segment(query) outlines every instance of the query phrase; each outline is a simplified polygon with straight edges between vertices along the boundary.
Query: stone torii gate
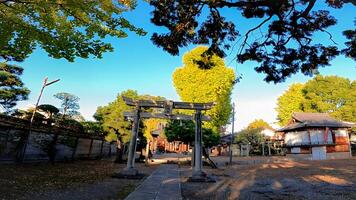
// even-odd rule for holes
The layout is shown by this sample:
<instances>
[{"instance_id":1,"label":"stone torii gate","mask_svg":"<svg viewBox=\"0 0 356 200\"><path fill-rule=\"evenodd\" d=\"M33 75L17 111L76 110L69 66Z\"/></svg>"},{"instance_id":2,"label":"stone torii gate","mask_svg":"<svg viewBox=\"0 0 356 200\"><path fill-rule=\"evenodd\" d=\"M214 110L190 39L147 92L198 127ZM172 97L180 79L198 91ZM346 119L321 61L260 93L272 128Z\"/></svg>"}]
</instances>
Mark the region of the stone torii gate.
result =
<instances>
[{"instance_id":1,"label":"stone torii gate","mask_svg":"<svg viewBox=\"0 0 356 200\"><path fill-rule=\"evenodd\" d=\"M135 110L131 113L126 112L123 114L127 117L133 117L133 125L128 154L127 167L120 172L113 176L117 177L130 178L140 177L138 170L134 167L135 159L135 155L137 143L137 139L139 130L139 125L141 118L155 118L166 119L189 120L195 120L195 133L194 158L194 162L195 164L193 168L192 177L189 178L190 181L201 182L214 181L202 171L202 121L207 121L211 119L207 116L203 116L201 111L210 109L214 106L214 102L208 103L197 103L181 102L165 101L143 100L134 100L130 98L123 97L123 99L127 105L131 106L135 106ZM189 115L179 114L172 114L172 109L178 109L195 110L195 114L193 116ZM165 113L154 113L142 112L142 108L163 108Z\"/></svg>"}]
</instances>

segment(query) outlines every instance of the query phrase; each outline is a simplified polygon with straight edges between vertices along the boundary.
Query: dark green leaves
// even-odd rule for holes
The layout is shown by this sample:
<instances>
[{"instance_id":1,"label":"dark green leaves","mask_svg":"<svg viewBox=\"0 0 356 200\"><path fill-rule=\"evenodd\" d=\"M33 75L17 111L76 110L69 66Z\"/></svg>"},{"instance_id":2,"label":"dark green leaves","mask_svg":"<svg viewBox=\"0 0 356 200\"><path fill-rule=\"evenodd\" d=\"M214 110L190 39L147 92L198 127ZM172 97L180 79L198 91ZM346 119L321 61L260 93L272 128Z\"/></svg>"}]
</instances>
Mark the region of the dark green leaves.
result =
<instances>
[{"instance_id":1,"label":"dark green leaves","mask_svg":"<svg viewBox=\"0 0 356 200\"><path fill-rule=\"evenodd\" d=\"M8 111L16 105L17 101L26 100L30 92L24 85L20 78L22 74L23 70L21 67L7 64L8 63L0 63L0 105L6 110L4 111Z\"/></svg>"}]
</instances>

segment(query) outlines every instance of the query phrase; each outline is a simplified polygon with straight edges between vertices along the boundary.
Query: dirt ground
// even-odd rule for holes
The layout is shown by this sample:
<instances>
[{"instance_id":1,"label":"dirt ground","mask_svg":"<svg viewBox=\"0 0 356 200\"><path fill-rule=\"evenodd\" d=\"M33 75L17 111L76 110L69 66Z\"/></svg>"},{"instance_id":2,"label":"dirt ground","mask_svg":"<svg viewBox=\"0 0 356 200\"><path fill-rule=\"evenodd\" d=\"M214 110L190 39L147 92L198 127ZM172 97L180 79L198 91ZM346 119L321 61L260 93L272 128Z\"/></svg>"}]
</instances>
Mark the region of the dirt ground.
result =
<instances>
[{"instance_id":1,"label":"dirt ground","mask_svg":"<svg viewBox=\"0 0 356 200\"><path fill-rule=\"evenodd\" d=\"M216 199L220 200L225 199L254 199L258 200L271 199L281 200L298 199L310 199L314 200L337 199L356 199L356 159L317 161L289 161L270 163L263 163L251 164L251 162L238 162L231 166L226 166L220 165L220 169L210 169L205 166L205 171L217 179L217 183L187 183L186 180L190 175L191 171L188 166L182 167L181 175L182 185L182 194L184 199Z\"/></svg>"},{"instance_id":2,"label":"dirt ground","mask_svg":"<svg viewBox=\"0 0 356 200\"><path fill-rule=\"evenodd\" d=\"M77 161L69 163L59 163L54 165L46 164L32 164L16 165L12 164L6 165L0 165L0 199L4 200L9 199L37 199L113 199L123 199L140 184L143 180L137 180L117 179L111 178L111 174L124 168L127 165L121 164L114 164L112 160L92 160L90 161ZM136 163L137 168L144 174L149 175L157 166L153 165L145 168L144 164Z\"/></svg>"}]
</instances>

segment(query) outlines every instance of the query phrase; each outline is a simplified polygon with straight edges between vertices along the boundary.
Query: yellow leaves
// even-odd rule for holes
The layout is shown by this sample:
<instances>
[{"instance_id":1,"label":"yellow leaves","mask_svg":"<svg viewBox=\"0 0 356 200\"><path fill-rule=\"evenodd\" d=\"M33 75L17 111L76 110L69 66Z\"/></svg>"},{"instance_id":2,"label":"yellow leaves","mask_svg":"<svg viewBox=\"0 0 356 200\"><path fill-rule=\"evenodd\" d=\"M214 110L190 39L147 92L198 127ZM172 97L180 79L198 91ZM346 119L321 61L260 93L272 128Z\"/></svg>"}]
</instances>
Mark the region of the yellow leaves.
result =
<instances>
[{"instance_id":1,"label":"yellow leaves","mask_svg":"<svg viewBox=\"0 0 356 200\"><path fill-rule=\"evenodd\" d=\"M145 125L144 131L144 135L147 140L151 140L152 139L152 135L150 134L154 131L162 129L161 128L162 123L164 123L164 120L152 118L148 119L145 119L144 122L144 127Z\"/></svg>"},{"instance_id":2,"label":"yellow leaves","mask_svg":"<svg viewBox=\"0 0 356 200\"><path fill-rule=\"evenodd\" d=\"M208 62L213 64L210 69L200 69L196 62L207 58L202 58L202 54L209 48L204 46L200 46L184 54L183 59L183 67L178 68L173 74L173 82L177 92L182 101L195 102L199 102L203 103L208 102L215 102L218 104L211 110L206 113L214 117L213 121L219 122L213 126L217 127L225 124L228 118L231 109L230 106L230 96L235 78L234 70L226 67L223 59L215 55L213 55L209 60L205 60L202 62Z\"/></svg>"}]
</instances>

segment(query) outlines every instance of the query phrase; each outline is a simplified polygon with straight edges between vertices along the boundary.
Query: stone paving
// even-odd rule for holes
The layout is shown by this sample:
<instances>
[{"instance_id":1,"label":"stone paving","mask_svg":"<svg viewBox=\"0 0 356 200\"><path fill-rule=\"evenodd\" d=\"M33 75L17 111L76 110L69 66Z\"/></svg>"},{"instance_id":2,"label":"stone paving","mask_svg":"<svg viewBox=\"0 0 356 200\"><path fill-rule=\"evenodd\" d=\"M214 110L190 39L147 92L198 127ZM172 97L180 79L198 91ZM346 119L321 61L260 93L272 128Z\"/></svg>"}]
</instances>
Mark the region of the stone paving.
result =
<instances>
[{"instance_id":1,"label":"stone paving","mask_svg":"<svg viewBox=\"0 0 356 200\"><path fill-rule=\"evenodd\" d=\"M150 175L137 189L128 196L125 200L182 200L181 190L180 177L178 165L168 164L163 164Z\"/></svg>"}]
</instances>

